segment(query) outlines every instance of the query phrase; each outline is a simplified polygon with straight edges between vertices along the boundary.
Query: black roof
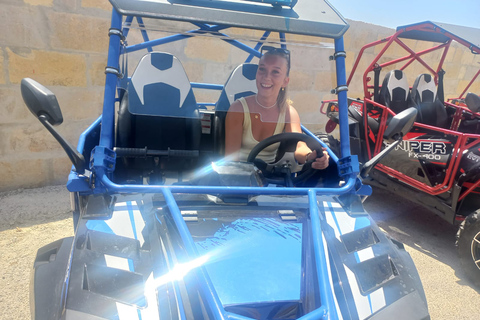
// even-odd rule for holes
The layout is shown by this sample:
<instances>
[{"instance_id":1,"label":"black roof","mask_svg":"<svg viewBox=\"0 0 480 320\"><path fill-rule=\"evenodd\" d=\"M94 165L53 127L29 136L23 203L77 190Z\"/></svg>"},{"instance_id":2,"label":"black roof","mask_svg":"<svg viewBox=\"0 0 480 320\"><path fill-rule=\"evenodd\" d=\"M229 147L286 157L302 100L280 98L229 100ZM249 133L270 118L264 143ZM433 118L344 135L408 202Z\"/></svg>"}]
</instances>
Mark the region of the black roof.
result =
<instances>
[{"instance_id":1,"label":"black roof","mask_svg":"<svg viewBox=\"0 0 480 320\"><path fill-rule=\"evenodd\" d=\"M340 38L347 30L349 25L345 20L327 0L299 0L292 8L276 6L259 2L232 0L110 0L114 8L123 15L128 15L211 24L281 32L333 38Z\"/></svg>"},{"instance_id":2,"label":"black roof","mask_svg":"<svg viewBox=\"0 0 480 320\"><path fill-rule=\"evenodd\" d=\"M406 30L398 36L400 37L417 40L430 41L444 43L450 39L456 38L465 42L464 45L468 46L472 50L480 54L480 29L437 22L426 21L423 22L397 27L397 31ZM419 27L421 29L413 29Z\"/></svg>"}]
</instances>

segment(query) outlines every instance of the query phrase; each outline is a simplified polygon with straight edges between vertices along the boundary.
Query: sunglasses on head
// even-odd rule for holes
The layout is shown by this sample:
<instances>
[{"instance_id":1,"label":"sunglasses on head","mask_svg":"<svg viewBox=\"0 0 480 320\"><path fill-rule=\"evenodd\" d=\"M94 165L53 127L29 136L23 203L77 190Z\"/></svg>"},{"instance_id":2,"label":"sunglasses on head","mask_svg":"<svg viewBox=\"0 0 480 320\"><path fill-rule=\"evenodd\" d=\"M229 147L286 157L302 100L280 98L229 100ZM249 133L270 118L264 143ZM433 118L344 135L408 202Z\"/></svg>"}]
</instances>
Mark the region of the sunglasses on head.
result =
<instances>
[{"instance_id":1,"label":"sunglasses on head","mask_svg":"<svg viewBox=\"0 0 480 320\"><path fill-rule=\"evenodd\" d=\"M281 55L285 55L287 57L289 65L290 63L290 51L286 49L274 47L272 46L263 46L261 49L261 54L263 55L266 53Z\"/></svg>"}]
</instances>

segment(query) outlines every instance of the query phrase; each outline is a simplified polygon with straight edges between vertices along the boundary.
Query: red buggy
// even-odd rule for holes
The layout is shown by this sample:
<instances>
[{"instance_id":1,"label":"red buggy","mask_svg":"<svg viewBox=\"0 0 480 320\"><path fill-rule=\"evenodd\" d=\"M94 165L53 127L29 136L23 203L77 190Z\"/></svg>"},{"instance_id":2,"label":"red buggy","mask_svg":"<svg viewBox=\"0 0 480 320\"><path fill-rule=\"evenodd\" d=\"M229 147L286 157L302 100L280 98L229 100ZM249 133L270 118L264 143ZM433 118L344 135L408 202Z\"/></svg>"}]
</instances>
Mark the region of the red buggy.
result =
<instances>
[{"instance_id":1,"label":"red buggy","mask_svg":"<svg viewBox=\"0 0 480 320\"><path fill-rule=\"evenodd\" d=\"M357 154L364 164L387 146L382 138L392 116L410 107L416 108L418 112L415 124L393 151L387 154L365 179L370 184L387 189L422 205L451 223L460 224L457 239L458 250L467 275L476 285L480 285L480 105L479 92L468 92L479 88L477 79L480 71L467 70L475 75L459 98L446 100L444 78L446 72L456 74L460 70L447 70L446 57L453 43L467 47L473 55L480 54L480 34L477 29L441 24L430 21L399 27L393 35L366 45L360 50L347 82L350 85L366 50L378 52L362 75L364 99L349 99L350 132L352 153ZM330 117L326 132L331 133L337 121L336 101L325 101L321 111ZM404 55L393 59L386 54L393 48L401 50ZM329 137L331 145L335 146L333 135ZM429 64L433 59L436 65Z\"/></svg>"}]
</instances>

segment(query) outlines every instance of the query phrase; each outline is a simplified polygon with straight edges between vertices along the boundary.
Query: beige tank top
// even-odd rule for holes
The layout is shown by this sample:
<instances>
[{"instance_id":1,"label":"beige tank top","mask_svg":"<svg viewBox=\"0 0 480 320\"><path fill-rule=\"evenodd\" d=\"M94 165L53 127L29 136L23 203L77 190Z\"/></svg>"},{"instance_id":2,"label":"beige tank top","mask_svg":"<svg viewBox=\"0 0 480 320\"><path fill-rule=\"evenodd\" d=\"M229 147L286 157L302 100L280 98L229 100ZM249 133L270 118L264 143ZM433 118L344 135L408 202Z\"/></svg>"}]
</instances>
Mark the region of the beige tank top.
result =
<instances>
[{"instance_id":1,"label":"beige tank top","mask_svg":"<svg viewBox=\"0 0 480 320\"><path fill-rule=\"evenodd\" d=\"M250 114L247 102L244 98L237 99L242 104L244 112L243 129L243 134L242 139L241 148L239 152L239 161L246 161L250 152L259 142L253 137ZM267 163L271 163L274 162L279 144L280 143L276 143L268 147L258 154L257 158L261 159ZM283 132L285 127L285 108L279 115L274 133L274 135L278 134Z\"/></svg>"}]
</instances>

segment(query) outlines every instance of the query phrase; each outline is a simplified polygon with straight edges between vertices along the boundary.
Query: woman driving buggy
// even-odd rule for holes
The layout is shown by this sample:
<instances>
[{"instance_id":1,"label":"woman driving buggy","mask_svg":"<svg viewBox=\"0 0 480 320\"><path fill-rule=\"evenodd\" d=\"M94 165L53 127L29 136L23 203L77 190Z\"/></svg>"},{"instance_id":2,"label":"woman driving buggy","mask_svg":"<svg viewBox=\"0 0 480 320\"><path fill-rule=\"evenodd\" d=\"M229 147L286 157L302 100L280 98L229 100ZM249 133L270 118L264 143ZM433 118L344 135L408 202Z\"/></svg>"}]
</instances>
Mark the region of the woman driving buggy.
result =
<instances>
[{"instance_id":1,"label":"woman driving buggy","mask_svg":"<svg viewBox=\"0 0 480 320\"><path fill-rule=\"evenodd\" d=\"M253 148L261 141L274 135L284 132L302 133L299 114L286 97L289 80L290 62L290 52L286 49L263 46L261 50L263 54L259 61L256 77L257 94L236 100L230 107L226 116L225 129L225 155L236 161L246 161ZM312 169L322 170L328 167L330 158L327 152L323 150L323 154L319 156L315 150L311 150L304 141L298 141L294 154L295 161L299 164L303 164L310 160ZM280 143L275 143L263 149L256 157L267 163L274 163ZM318 181L324 173L317 172L312 179Z\"/></svg>"}]
</instances>

